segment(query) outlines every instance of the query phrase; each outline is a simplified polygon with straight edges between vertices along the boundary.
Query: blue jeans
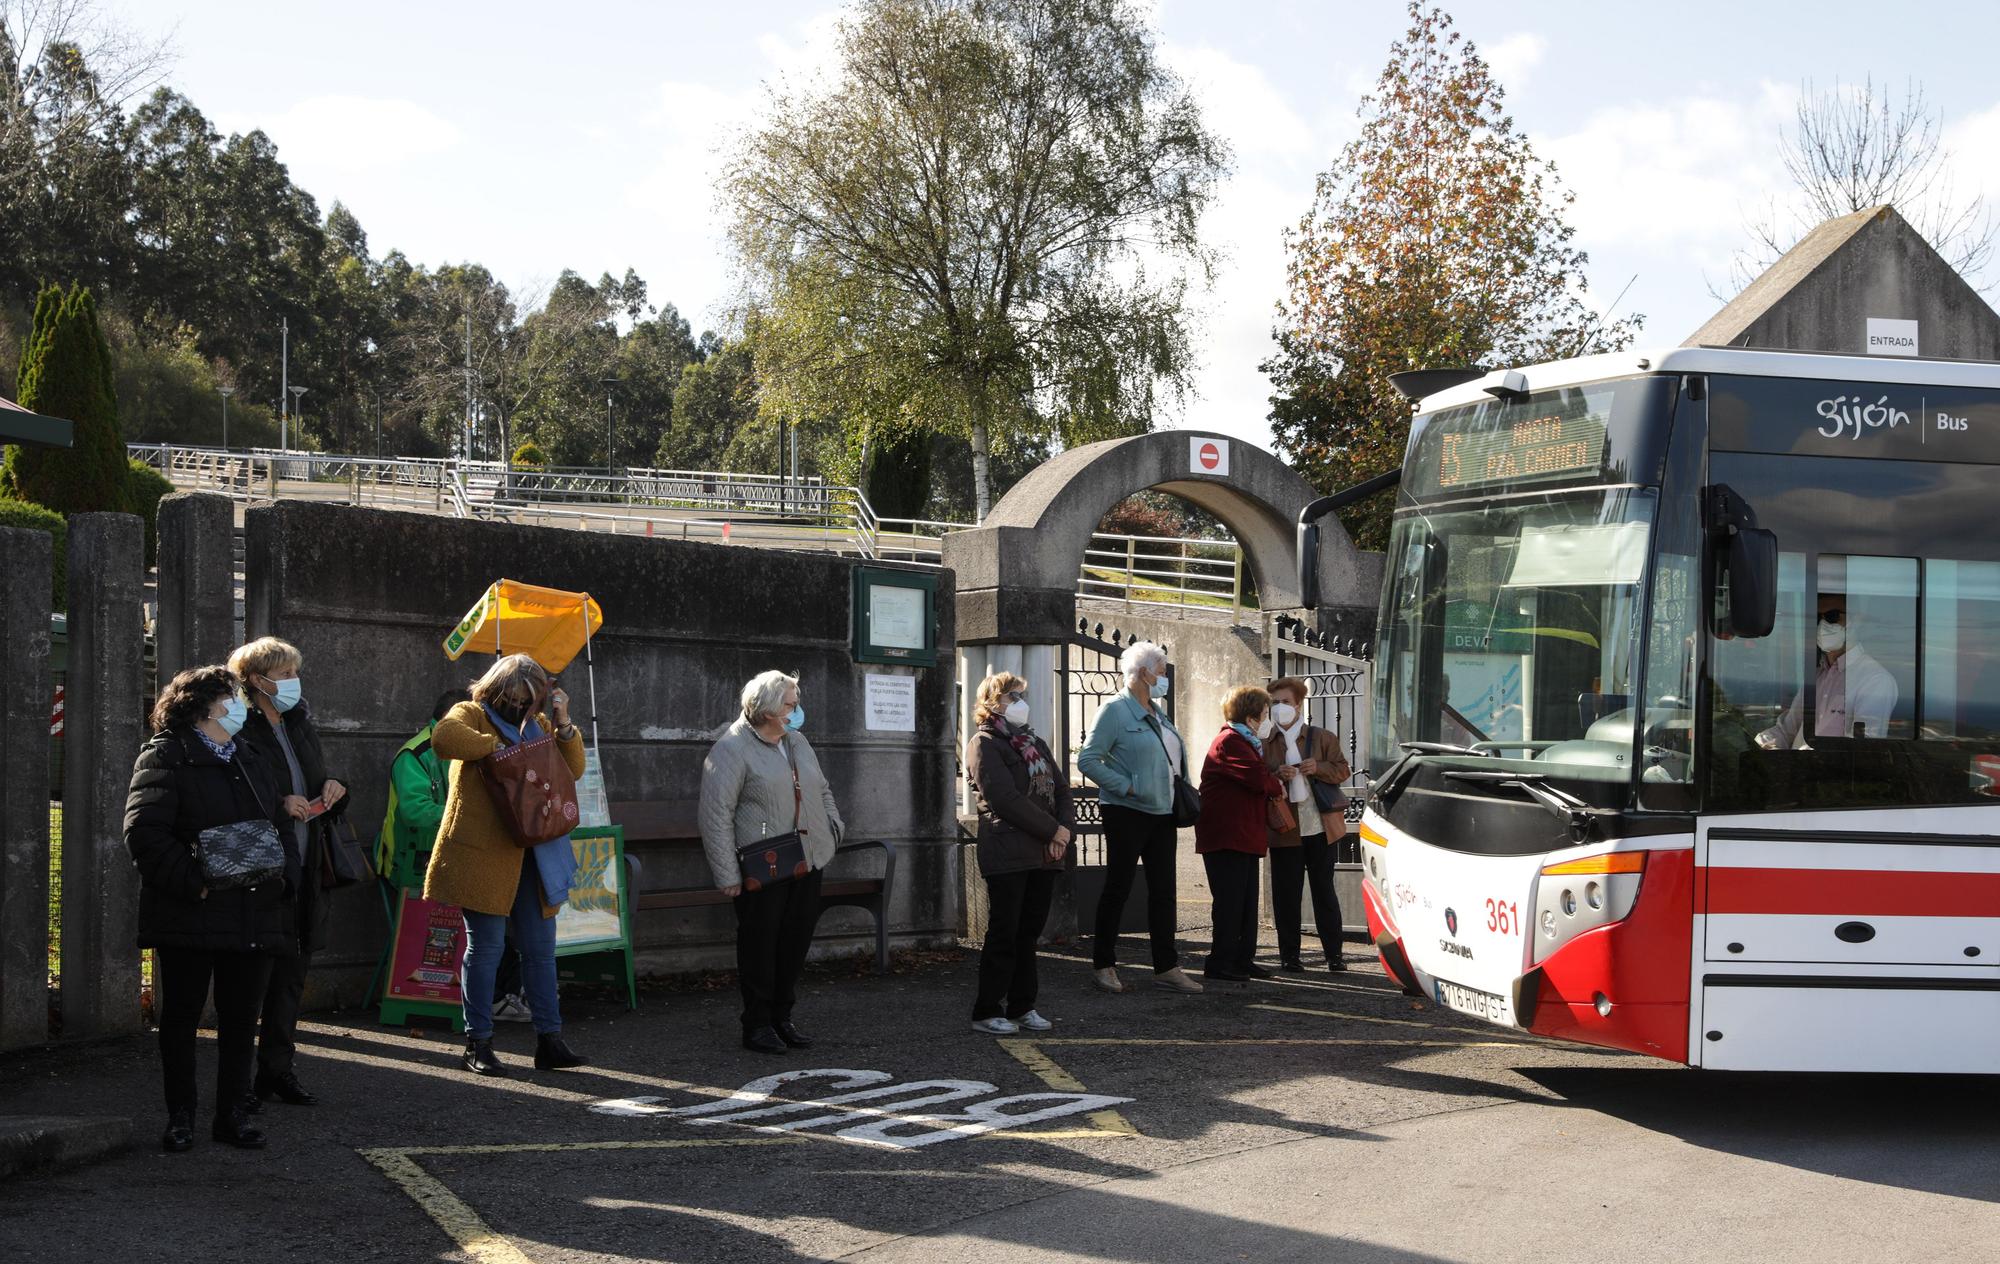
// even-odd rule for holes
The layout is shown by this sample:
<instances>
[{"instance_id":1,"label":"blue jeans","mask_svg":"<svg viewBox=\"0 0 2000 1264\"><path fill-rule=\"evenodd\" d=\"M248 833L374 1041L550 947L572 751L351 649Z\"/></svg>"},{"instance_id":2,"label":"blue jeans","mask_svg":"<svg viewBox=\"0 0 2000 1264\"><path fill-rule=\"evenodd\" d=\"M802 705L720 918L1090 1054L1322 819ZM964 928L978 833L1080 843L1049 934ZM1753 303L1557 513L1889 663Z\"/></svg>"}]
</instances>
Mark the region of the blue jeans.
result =
<instances>
[{"instance_id":1,"label":"blue jeans","mask_svg":"<svg viewBox=\"0 0 2000 1264\"><path fill-rule=\"evenodd\" d=\"M541 915L540 882L530 850L523 850L523 867L511 913L505 916L461 910L468 934L462 970L462 998L466 1034L469 1040L486 1040L492 1037L496 977L510 924L521 961L522 983L537 1033L559 1033L562 1027L558 1005L555 957L555 919Z\"/></svg>"}]
</instances>

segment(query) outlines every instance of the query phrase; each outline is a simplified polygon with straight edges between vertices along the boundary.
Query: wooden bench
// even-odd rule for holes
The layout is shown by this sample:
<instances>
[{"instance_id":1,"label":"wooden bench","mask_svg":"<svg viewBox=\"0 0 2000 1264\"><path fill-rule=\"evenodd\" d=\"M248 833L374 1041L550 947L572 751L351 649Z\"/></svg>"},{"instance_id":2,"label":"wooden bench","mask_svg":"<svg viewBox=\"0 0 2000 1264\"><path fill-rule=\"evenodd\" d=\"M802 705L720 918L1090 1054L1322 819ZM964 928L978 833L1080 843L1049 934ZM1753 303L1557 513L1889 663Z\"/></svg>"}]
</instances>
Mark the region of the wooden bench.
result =
<instances>
[{"instance_id":1,"label":"wooden bench","mask_svg":"<svg viewBox=\"0 0 2000 1264\"><path fill-rule=\"evenodd\" d=\"M624 828L628 882L634 911L670 910L730 905L733 900L709 883L682 887L657 887L647 885L642 862L632 853L641 846L691 845L699 852L702 846L697 800L681 800L612 802L610 819ZM893 891L897 854L894 846L882 840L847 842L835 848L835 865L842 856L878 848L884 856L880 877L834 878L830 873L822 879L820 913L831 907L853 907L865 910L874 917L876 932L875 966L878 973L888 973L888 910ZM708 867L705 857L700 863L705 875Z\"/></svg>"}]
</instances>

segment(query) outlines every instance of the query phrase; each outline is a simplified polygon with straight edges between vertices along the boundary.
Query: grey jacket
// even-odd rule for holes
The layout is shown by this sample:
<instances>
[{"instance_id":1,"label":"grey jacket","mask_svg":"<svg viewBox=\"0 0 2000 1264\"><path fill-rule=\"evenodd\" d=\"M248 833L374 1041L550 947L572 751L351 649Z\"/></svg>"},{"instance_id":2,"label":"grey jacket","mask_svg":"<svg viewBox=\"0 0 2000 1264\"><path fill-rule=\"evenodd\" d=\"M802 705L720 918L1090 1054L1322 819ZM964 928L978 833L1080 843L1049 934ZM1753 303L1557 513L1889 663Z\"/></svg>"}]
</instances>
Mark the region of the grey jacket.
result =
<instances>
[{"instance_id":1,"label":"grey jacket","mask_svg":"<svg viewBox=\"0 0 2000 1264\"><path fill-rule=\"evenodd\" d=\"M699 801L699 814L705 852L717 888L733 887L741 881L736 856L738 847L793 830L794 808L792 768L785 749L761 739L747 721L739 718L712 747L704 762ZM814 870L826 867L846 829L834 798L809 742L795 731L782 739L797 767L801 797L798 808L798 827L803 833L807 862Z\"/></svg>"}]
</instances>

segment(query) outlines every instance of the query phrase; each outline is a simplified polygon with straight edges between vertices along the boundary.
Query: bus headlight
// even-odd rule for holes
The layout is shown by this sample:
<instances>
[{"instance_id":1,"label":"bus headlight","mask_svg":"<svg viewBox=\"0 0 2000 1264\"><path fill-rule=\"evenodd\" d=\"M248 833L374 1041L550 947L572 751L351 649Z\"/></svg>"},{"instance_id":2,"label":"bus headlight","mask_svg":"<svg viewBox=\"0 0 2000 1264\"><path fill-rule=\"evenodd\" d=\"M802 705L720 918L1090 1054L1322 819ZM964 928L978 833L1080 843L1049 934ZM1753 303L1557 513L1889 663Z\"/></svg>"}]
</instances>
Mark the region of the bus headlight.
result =
<instances>
[{"instance_id":1,"label":"bus headlight","mask_svg":"<svg viewBox=\"0 0 2000 1264\"><path fill-rule=\"evenodd\" d=\"M1558 860L1542 866L1536 888L1536 921L1542 932L1535 940L1534 959L1538 964L1580 933L1624 919L1630 914L1640 889L1647 856L1645 851L1609 851L1572 859Z\"/></svg>"}]
</instances>

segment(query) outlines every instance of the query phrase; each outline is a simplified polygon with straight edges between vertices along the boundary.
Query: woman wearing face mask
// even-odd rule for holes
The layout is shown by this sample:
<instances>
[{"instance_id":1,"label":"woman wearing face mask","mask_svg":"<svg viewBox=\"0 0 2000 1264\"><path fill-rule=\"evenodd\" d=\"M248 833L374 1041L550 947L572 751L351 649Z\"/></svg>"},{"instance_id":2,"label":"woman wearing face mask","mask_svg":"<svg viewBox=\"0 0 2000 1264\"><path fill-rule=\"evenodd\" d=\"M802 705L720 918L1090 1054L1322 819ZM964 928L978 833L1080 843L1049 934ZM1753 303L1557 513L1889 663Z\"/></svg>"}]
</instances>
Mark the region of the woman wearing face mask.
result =
<instances>
[{"instance_id":1,"label":"woman wearing face mask","mask_svg":"<svg viewBox=\"0 0 2000 1264\"><path fill-rule=\"evenodd\" d=\"M1004 672L987 677L978 688L976 711L977 729L968 742L964 762L978 805L977 856L988 895L988 913L972 1025L981 1034L1010 1035L1021 1029L1048 1031L1053 1024L1037 1012L1037 948L1053 897L1056 876L1064 867L1075 822L1071 793L1046 743L1031 731L1025 680Z\"/></svg>"},{"instance_id":2,"label":"woman wearing face mask","mask_svg":"<svg viewBox=\"0 0 2000 1264\"><path fill-rule=\"evenodd\" d=\"M1254 962L1258 923L1258 863L1267 851L1269 802L1285 793L1282 779L1295 771L1287 766L1274 771L1265 765L1263 745L1273 737L1270 696L1260 687L1240 686L1227 693L1222 707L1225 723L1206 754L1200 785L1203 810L1195 827L1198 852L1203 858L1212 894L1212 946L1204 976L1210 979L1232 981L1269 977L1270 972Z\"/></svg>"},{"instance_id":3,"label":"woman wearing face mask","mask_svg":"<svg viewBox=\"0 0 2000 1264\"><path fill-rule=\"evenodd\" d=\"M192 1148L197 1105L196 1032L212 982L217 1021L217 1086L212 1137L239 1148L263 1148L264 1136L247 1118L258 1013L274 958L293 952L296 930L291 892L300 882L295 866L285 876L244 887L210 890L200 859L203 831L247 821L268 822L276 829L290 823L278 805L278 786L265 765L237 738L247 713L235 676L222 666L183 671L161 690L151 718L155 734L137 757L129 792L123 836L141 877L137 945L155 950L159 1037L168 1119L161 1146L170 1153Z\"/></svg>"},{"instance_id":4,"label":"woman wearing face mask","mask_svg":"<svg viewBox=\"0 0 2000 1264\"><path fill-rule=\"evenodd\" d=\"M282 811L289 819L281 833L305 877L297 891L298 951L274 966L264 1001L252 1111L259 1101L274 1097L293 1105L313 1105L318 1099L303 1086L296 1072L296 1026L312 954L327 945L329 904L320 883L327 825L344 814L348 805L343 784L327 775L320 739L302 695L300 676L302 657L295 645L267 636L236 649L228 662L252 706L240 739L272 771L279 784Z\"/></svg>"},{"instance_id":5,"label":"woman wearing face mask","mask_svg":"<svg viewBox=\"0 0 2000 1264\"><path fill-rule=\"evenodd\" d=\"M570 719L567 696L527 654L502 657L471 688L472 701L456 704L432 729L432 750L448 763L446 804L426 876L424 898L460 907L467 931L460 986L467 1043L461 1065L478 1075L503 1076L507 1071L493 1050L495 981L509 926L521 959L522 982L537 1035L534 1064L538 1070L563 1070L588 1063L563 1040L554 957L556 912L567 899L577 861L568 835L530 847L519 846L496 808L477 763L499 749L552 733L572 776L582 776L585 755L582 735Z\"/></svg>"},{"instance_id":6,"label":"woman wearing face mask","mask_svg":"<svg viewBox=\"0 0 2000 1264\"><path fill-rule=\"evenodd\" d=\"M740 694L741 714L711 749L703 765L698 815L714 885L733 899L737 922L736 956L743 1007L741 1018L743 1048L776 1056L814 1043L792 1023L797 987L818 917L822 875L846 830L834 797L803 729L806 720L797 677L770 670L748 681ZM740 849L799 832L806 871L746 888L739 862Z\"/></svg>"},{"instance_id":7,"label":"woman wearing face mask","mask_svg":"<svg viewBox=\"0 0 2000 1264\"><path fill-rule=\"evenodd\" d=\"M1096 914L1093 953L1096 985L1115 994L1126 990L1115 970L1118 930L1138 866L1143 862L1147 878L1147 915L1155 986L1182 993L1200 993L1203 985L1187 976L1179 964L1177 945L1176 856L1179 835L1174 821L1174 778L1185 775L1186 755L1182 739L1157 705L1168 695L1166 651L1154 642L1130 643L1119 660L1127 690L1101 708L1077 760L1081 774L1098 785L1106 846L1106 873Z\"/></svg>"},{"instance_id":8,"label":"woman wearing face mask","mask_svg":"<svg viewBox=\"0 0 2000 1264\"><path fill-rule=\"evenodd\" d=\"M1265 743L1265 764L1275 772L1285 766L1295 770L1286 780L1286 798L1296 822L1291 830L1270 832L1270 860L1274 913L1281 965L1288 973L1304 972L1301 956L1303 895L1309 887L1314 917L1329 971L1346 970L1340 951L1342 916L1333 879L1336 858L1333 847L1345 834L1344 799L1339 790L1350 774L1335 733L1306 723L1302 711L1306 694L1305 683L1295 678L1280 678L1266 688L1272 698L1273 738Z\"/></svg>"}]
</instances>

